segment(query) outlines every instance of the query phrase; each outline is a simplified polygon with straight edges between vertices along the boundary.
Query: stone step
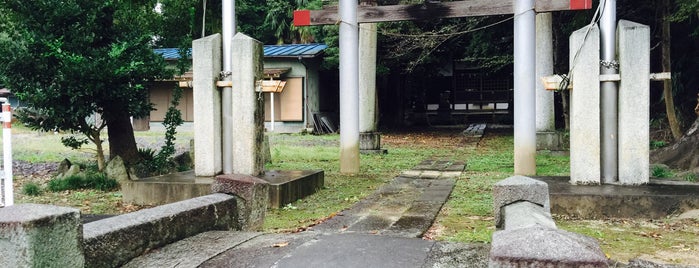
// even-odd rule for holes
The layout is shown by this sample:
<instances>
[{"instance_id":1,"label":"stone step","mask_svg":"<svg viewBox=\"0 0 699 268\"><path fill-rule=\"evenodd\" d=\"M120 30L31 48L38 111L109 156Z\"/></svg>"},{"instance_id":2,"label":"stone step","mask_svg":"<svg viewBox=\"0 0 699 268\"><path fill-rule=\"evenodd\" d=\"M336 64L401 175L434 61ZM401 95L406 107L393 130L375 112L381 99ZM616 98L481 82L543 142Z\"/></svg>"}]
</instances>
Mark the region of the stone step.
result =
<instances>
[{"instance_id":1,"label":"stone step","mask_svg":"<svg viewBox=\"0 0 699 268\"><path fill-rule=\"evenodd\" d=\"M135 258L122 267L126 268L147 267L197 267L211 258L261 235L263 233L247 232L217 231L210 231L178 241Z\"/></svg>"},{"instance_id":2,"label":"stone step","mask_svg":"<svg viewBox=\"0 0 699 268\"><path fill-rule=\"evenodd\" d=\"M467 128L467 129L462 132L462 135L466 137L470 137L481 138L483 135L486 128L487 124L483 123L473 123L475 124L470 124Z\"/></svg>"},{"instance_id":3,"label":"stone step","mask_svg":"<svg viewBox=\"0 0 699 268\"><path fill-rule=\"evenodd\" d=\"M404 171L400 175L401 177L431 179L454 179L459 177L466 168L466 163L462 161L440 160L424 160L410 170Z\"/></svg>"},{"instance_id":4,"label":"stone step","mask_svg":"<svg viewBox=\"0 0 699 268\"><path fill-rule=\"evenodd\" d=\"M121 188L124 202L133 203L141 205L161 205L210 194L213 177L196 177L193 171L187 171L122 183ZM320 170L295 171L287 170L271 170L264 173L260 178L270 183L270 207L278 208L314 193L324 186L324 172Z\"/></svg>"}]
</instances>

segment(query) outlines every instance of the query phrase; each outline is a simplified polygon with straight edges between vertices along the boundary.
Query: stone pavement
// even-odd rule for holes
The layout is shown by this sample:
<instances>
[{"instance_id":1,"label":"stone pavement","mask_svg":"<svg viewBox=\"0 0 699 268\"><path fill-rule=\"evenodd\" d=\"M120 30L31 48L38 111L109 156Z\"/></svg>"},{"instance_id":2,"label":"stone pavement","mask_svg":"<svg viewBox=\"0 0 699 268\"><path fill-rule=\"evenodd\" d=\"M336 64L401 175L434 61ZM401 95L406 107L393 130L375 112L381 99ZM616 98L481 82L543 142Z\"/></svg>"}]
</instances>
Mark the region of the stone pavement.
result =
<instances>
[{"instance_id":1,"label":"stone pavement","mask_svg":"<svg viewBox=\"0 0 699 268\"><path fill-rule=\"evenodd\" d=\"M124 267L486 267L489 245L442 242L421 239L431 225L453 189L455 180L465 168L465 164L438 160L428 160L417 166L414 170L449 172L451 176L437 176L432 179L417 177L411 178L399 176L347 210L339 213L330 219L299 233L257 233L222 231L206 232L153 251L130 262Z\"/></svg>"}]
</instances>

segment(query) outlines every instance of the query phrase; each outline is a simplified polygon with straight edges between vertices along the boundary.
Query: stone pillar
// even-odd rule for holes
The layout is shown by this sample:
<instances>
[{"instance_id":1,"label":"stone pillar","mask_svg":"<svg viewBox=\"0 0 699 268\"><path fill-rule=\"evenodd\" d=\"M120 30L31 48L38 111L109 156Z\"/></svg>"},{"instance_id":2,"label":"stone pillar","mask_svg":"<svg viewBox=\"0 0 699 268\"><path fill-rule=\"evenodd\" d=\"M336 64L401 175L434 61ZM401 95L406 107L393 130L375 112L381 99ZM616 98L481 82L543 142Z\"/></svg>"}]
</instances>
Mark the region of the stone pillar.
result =
<instances>
[{"instance_id":1,"label":"stone pillar","mask_svg":"<svg viewBox=\"0 0 699 268\"><path fill-rule=\"evenodd\" d=\"M371 132L376 130L376 62L377 40L377 23L362 23L359 28L359 82L359 92L360 108L359 112L360 132Z\"/></svg>"},{"instance_id":2,"label":"stone pillar","mask_svg":"<svg viewBox=\"0 0 699 268\"><path fill-rule=\"evenodd\" d=\"M359 123L360 139L359 145L360 153L366 154L371 153L384 153L387 151L381 149L380 133L376 132L377 128L376 67L377 37L377 23L364 23L359 25L359 100L360 104L359 117Z\"/></svg>"},{"instance_id":3,"label":"stone pillar","mask_svg":"<svg viewBox=\"0 0 699 268\"><path fill-rule=\"evenodd\" d=\"M232 113L231 118L233 127L232 132L233 173L247 175L256 176L264 173L264 154L263 150L264 134L264 100L261 95L262 93L257 91L258 87L257 82L263 78L263 47L260 42L242 33L238 33L234 37L232 43Z\"/></svg>"},{"instance_id":4,"label":"stone pillar","mask_svg":"<svg viewBox=\"0 0 699 268\"><path fill-rule=\"evenodd\" d=\"M80 211L76 209L50 205L28 204L20 204L0 209L0 263L4 267L83 267L85 264L82 245L83 235L82 226L80 222Z\"/></svg>"},{"instance_id":5,"label":"stone pillar","mask_svg":"<svg viewBox=\"0 0 699 268\"><path fill-rule=\"evenodd\" d=\"M627 185L635 185L649 183L649 116L650 82L648 78L650 71L650 31L648 26L624 20L620 20L617 27L618 43L618 55L621 81L619 85L618 126L619 183Z\"/></svg>"},{"instance_id":6,"label":"stone pillar","mask_svg":"<svg viewBox=\"0 0 699 268\"><path fill-rule=\"evenodd\" d=\"M540 13L536 15L536 114L537 150L560 150L561 145L555 130L554 95L553 91L546 90L541 78L545 76L549 76L553 74L553 51L552 28L552 13Z\"/></svg>"},{"instance_id":7,"label":"stone pillar","mask_svg":"<svg viewBox=\"0 0 699 268\"><path fill-rule=\"evenodd\" d=\"M599 81L600 73L599 69L600 41L599 28L595 25L591 30L586 27L573 32L570 38L570 53L571 79L573 86L571 94L570 109L570 170L571 184L600 184L600 85Z\"/></svg>"},{"instance_id":8,"label":"stone pillar","mask_svg":"<svg viewBox=\"0 0 699 268\"><path fill-rule=\"evenodd\" d=\"M221 71L221 34L215 34L200 39L194 40L192 52L193 64L193 73L194 143L195 176L214 176L222 171L221 118L221 93L215 85Z\"/></svg>"}]
</instances>

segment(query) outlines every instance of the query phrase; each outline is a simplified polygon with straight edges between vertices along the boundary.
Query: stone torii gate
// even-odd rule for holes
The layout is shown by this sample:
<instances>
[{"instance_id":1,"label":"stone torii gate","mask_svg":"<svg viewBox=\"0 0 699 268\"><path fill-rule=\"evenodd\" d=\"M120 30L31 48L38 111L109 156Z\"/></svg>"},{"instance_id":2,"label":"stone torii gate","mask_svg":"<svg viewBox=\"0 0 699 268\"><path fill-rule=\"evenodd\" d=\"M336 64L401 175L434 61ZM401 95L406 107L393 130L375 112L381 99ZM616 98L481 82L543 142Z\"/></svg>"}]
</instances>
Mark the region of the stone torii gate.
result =
<instances>
[{"instance_id":1,"label":"stone torii gate","mask_svg":"<svg viewBox=\"0 0 699 268\"><path fill-rule=\"evenodd\" d=\"M592 5L592 0L473 0L449 2L428 1L419 5L357 6L357 0L340 0L339 8L330 7L319 10L299 10L294 12L294 26L302 26L336 24L340 24L340 136L340 172L353 174L359 172L359 67L359 23L367 23L412 20L417 20L510 14L514 14L514 126L515 130L514 173L521 175L534 175L536 171L535 159L536 151L536 130L535 125L536 103L535 99L536 76L535 71L536 53L535 14L554 11L590 9Z\"/></svg>"}]
</instances>

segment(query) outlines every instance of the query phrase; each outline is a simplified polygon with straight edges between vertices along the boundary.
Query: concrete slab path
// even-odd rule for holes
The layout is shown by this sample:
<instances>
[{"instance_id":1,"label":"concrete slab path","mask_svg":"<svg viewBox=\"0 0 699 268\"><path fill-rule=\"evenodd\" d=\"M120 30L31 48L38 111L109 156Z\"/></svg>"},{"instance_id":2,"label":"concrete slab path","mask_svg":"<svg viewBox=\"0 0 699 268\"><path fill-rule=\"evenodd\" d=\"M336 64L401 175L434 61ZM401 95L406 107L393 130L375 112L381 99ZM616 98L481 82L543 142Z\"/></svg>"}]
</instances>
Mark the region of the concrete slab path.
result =
<instances>
[{"instance_id":1,"label":"concrete slab path","mask_svg":"<svg viewBox=\"0 0 699 268\"><path fill-rule=\"evenodd\" d=\"M444 172L452 172L447 176L436 176L431 179L416 177L397 177L349 209L339 213L329 220L298 233L254 233L219 231L203 233L153 251L129 262L125 267L487 267L487 257L490 247L486 244L470 244L441 242L422 239L451 193L456 179L465 168L465 164L451 161L425 160L413 170Z\"/></svg>"}]
</instances>

